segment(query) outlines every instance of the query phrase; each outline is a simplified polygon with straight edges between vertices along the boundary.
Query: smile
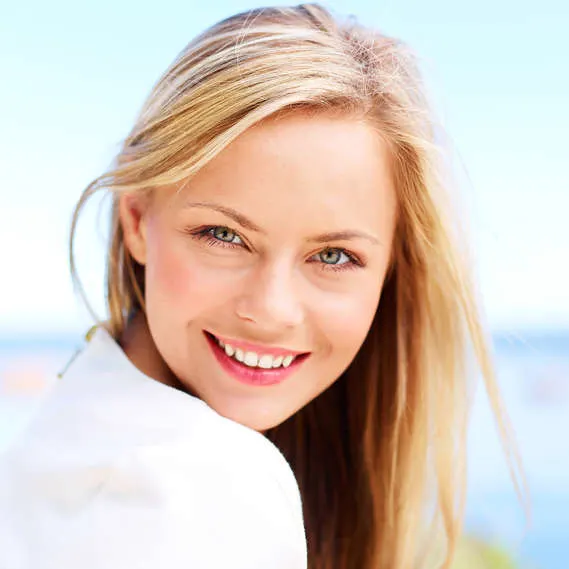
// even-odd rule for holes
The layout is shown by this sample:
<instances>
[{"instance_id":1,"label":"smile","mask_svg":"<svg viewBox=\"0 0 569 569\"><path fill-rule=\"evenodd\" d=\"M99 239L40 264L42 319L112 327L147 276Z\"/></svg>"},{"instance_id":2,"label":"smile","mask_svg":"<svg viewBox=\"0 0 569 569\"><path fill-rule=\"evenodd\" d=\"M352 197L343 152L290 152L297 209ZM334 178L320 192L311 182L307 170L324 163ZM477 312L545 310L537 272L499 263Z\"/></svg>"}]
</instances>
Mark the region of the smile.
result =
<instances>
[{"instance_id":1,"label":"smile","mask_svg":"<svg viewBox=\"0 0 569 569\"><path fill-rule=\"evenodd\" d=\"M292 354L280 355L274 356L270 354L265 354L261 355L251 351L245 352L239 348L235 348L231 344L225 343L217 338L215 338L219 345L229 357L232 357L239 362L251 367L257 367L265 369L277 368L281 366L285 368L290 366L296 356Z\"/></svg>"},{"instance_id":2,"label":"smile","mask_svg":"<svg viewBox=\"0 0 569 569\"><path fill-rule=\"evenodd\" d=\"M274 349L266 349L267 353L244 348L249 345L245 343L240 343L241 347L235 346L218 338L209 332L204 332L215 357L225 371L243 383L251 385L272 385L283 381L292 374L309 355L308 353L290 352Z\"/></svg>"}]
</instances>

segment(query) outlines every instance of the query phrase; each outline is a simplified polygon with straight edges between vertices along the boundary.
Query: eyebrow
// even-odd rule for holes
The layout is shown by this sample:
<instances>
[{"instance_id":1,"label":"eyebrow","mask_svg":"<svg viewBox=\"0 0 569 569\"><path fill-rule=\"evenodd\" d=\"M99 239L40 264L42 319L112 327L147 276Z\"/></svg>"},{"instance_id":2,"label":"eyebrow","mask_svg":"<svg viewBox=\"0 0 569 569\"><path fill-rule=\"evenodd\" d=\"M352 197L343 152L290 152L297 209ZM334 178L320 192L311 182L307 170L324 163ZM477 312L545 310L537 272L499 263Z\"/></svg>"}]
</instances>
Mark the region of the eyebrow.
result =
<instances>
[{"instance_id":1,"label":"eyebrow","mask_svg":"<svg viewBox=\"0 0 569 569\"><path fill-rule=\"evenodd\" d=\"M367 233L355 230L345 230L343 231L339 231L322 234L318 236L309 239L309 241L314 242L321 243L329 241L344 240L363 239L367 240L376 245L380 243L378 239Z\"/></svg>"},{"instance_id":2,"label":"eyebrow","mask_svg":"<svg viewBox=\"0 0 569 569\"><path fill-rule=\"evenodd\" d=\"M221 213L232 219L242 227L246 229L266 235L265 231L247 217L232 208L211 202L186 202L183 207L186 208L199 208L210 209ZM362 239L367 240L376 245L380 243L377 238L367 233L356 230L341 230L322 234L309 239L310 242L323 243L330 241Z\"/></svg>"},{"instance_id":3,"label":"eyebrow","mask_svg":"<svg viewBox=\"0 0 569 569\"><path fill-rule=\"evenodd\" d=\"M246 229L264 234L265 232L256 224L247 218L247 217L233 209L222 205L210 202L186 202L183 208L201 208L210 209L221 213L232 219L241 226Z\"/></svg>"}]
</instances>

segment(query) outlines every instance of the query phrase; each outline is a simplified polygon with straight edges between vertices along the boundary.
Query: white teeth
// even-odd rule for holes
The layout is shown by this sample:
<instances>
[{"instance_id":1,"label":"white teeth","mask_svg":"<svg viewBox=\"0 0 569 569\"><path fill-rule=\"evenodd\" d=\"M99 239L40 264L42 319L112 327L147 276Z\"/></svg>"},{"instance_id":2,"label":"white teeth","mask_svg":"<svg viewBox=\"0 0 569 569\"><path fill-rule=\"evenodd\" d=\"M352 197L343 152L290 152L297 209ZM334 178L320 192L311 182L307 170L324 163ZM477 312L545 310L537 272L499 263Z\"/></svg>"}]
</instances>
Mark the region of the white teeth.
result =
<instances>
[{"instance_id":1,"label":"white teeth","mask_svg":"<svg viewBox=\"0 0 569 569\"><path fill-rule=\"evenodd\" d=\"M259 358L258 365L260 367L264 369L271 369L273 366L273 357L270 355L263 355L263 356Z\"/></svg>"},{"instance_id":2,"label":"white teeth","mask_svg":"<svg viewBox=\"0 0 569 569\"><path fill-rule=\"evenodd\" d=\"M245 357L243 363L251 367L256 367L258 363L258 357L256 353L252 352L246 352Z\"/></svg>"},{"instance_id":3,"label":"white teeth","mask_svg":"<svg viewBox=\"0 0 569 569\"><path fill-rule=\"evenodd\" d=\"M283 355L275 356L267 354L261 355L250 351L246 352L238 348L236 348L217 339L219 345L225 352L227 356L232 357L241 363L250 367L258 367L262 369L267 369L283 367L285 368L289 367L296 357L293 355L281 356Z\"/></svg>"},{"instance_id":4,"label":"white teeth","mask_svg":"<svg viewBox=\"0 0 569 569\"><path fill-rule=\"evenodd\" d=\"M277 356L273 358L272 363L272 367L275 368L280 367L283 361L283 356Z\"/></svg>"}]
</instances>

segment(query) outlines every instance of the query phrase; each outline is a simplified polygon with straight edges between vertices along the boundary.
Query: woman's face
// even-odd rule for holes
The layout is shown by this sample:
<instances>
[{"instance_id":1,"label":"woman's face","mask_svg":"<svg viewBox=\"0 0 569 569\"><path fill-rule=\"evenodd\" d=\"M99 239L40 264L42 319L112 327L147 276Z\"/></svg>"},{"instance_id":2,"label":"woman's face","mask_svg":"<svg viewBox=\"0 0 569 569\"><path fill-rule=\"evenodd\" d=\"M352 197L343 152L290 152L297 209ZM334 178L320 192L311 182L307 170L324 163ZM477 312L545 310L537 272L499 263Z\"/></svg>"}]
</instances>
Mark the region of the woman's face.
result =
<instances>
[{"instance_id":1,"label":"woman's face","mask_svg":"<svg viewBox=\"0 0 569 569\"><path fill-rule=\"evenodd\" d=\"M386 144L370 125L353 119L298 114L267 120L244 133L183 186L157 190L148 204L132 193L121 197L120 210L127 246L136 260L146 267L145 296L149 332L160 356L186 390L198 396L221 415L260 431L281 423L328 388L351 363L367 335L377 307L390 256L396 216L396 200Z\"/></svg>"}]
</instances>

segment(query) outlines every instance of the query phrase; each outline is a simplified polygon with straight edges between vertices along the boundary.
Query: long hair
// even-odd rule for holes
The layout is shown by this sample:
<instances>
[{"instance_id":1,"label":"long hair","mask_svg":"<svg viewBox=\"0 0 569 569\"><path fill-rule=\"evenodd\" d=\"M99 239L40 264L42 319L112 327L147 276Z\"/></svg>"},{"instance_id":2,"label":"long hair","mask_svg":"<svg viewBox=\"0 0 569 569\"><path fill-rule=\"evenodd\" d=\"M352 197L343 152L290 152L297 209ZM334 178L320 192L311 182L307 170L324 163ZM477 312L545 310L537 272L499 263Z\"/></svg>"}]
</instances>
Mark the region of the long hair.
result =
<instances>
[{"instance_id":1,"label":"long hair","mask_svg":"<svg viewBox=\"0 0 569 569\"><path fill-rule=\"evenodd\" d=\"M73 215L70 250L71 270L77 284L72 241L82 208L93 194L103 189L113 194L106 283L109 326L118 339L132 313L144 310L144 272L126 249L118 214L118 195L124 191L150 192L188 179L249 127L270 116L299 109L366 119L389 143L398 200L398 218L391 266L369 334L350 368L325 392L267 435L286 455L296 475L302 493L310 569L405 569L422 566L437 527L445 538L442 566L449 567L461 527L465 494L466 430L471 379L482 375L498 421L498 429L508 453L515 483L518 463L496 386L489 344L478 303L467 240L452 202L454 188L445 163L445 150L414 55L403 43L349 19L340 21L318 4L256 9L222 20L200 35L184 49L154 87L110 169L85 188Z\"/></svg>"}]
</instances>

